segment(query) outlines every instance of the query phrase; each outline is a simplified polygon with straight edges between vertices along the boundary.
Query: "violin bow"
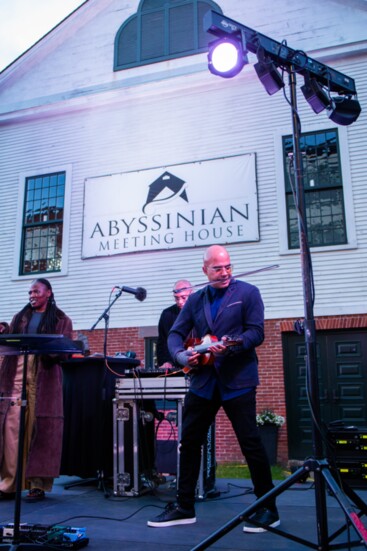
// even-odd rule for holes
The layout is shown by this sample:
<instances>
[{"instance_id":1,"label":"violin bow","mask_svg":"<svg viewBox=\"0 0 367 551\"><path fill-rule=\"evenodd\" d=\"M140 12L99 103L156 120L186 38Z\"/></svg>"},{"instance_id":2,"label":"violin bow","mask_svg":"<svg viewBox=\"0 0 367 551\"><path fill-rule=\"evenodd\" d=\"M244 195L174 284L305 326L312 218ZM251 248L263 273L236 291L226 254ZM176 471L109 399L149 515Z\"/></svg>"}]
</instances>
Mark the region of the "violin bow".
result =
<instances>
[{"instance_id":1,"label":"violin bow","mask_svg":"<svg viewBox=\"0 0 367 551\"><path fill-rule=\"evenodd\" d=\"M268 271L274 269L279 268L279 265L275 264L274 265L270 265L265 267L250 271L242 273L232 276L234 278L247 277L245 276L256 274L261 272ZM192 289L203 286L208 285L208 281L206 281L206 282L198 284L192 285L192 286L181 289L179 290L181 291L189 289ZM210 283L214 283L217 281L222 281L220 280L214 280Z\"/></svg>"}]
</instances>

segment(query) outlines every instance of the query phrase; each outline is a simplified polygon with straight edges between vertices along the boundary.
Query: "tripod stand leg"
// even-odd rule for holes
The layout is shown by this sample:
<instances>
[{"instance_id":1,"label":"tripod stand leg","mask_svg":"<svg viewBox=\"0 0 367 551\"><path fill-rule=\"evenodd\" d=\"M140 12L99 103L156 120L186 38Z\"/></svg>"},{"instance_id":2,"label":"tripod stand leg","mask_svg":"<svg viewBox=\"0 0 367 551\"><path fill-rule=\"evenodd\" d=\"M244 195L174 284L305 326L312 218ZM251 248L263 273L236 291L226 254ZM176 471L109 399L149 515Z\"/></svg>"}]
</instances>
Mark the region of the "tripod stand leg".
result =
<instances>
[{"instance_id":1,"label":"tripod stand leg","mask_svg":"<svg viewBox=\"0 0 367 551\"><path fill-rule=\"evenodd\" d=\"M328 526L326 500L325 486L325 482L320 469L316 467L314 471L315 485L315 494L316 516L317 521L316 523L318 543L321 550L328 550Z\"/></svg>"},{"instance_id":2,"label":"tripod stand leg","mask_svg":"<svg viewBox=\"0 0 367 551\"><path fill-rule=\"evenodd\" d=\"M68 483L64 485L64 489L67 490L74 487L80 486L93 485L91 484L97 485L97 490L102 491L106 497L110 497L110 493L106 486L105 481L106 479L104 475L103 471L97 471L96 477L92 478L82 479Z\"/></svg>"},{"instance_id":3,"label":"tripod stand leg","mask_svg":"<svg viewBox=\"0 0 367 551\"><path fill-rule=\"evenodd\" d=\"M193 551L198 551L207 548L234 528L244 520L248 521L252 519L248 518L259 509L266 504L267 500L275 498L298 481L303 480L306 473L309 474L309 470L307 462L302 466L297 471L266 494L258 499L239 514L196 546L190 550ZM318 550L318 547L305 540L289 534L284 534L288 538ZM280 531L270 527L269 530L278 533L282 533Z\"/></svg>"},{"instance_id":4,"label":"tripod stand leg","mask_svg":"<svg viewBox=\"0 0 367 551\"><path fill-rule=\"evenodd\" d=\"M341 486L341 487L344 492L354 504L358 507L362 514L367 515L367 505L356 493L347 483L342 481Z\"/></svg>"},{"instance_id":5,"label":"tripod stand leg","mask_svg":"<svg viewBox=\"0 0 367 551\"><path fill-rule=\"evenodd\" d=\"M329 469L322 469L322 475L324 478L328 487L340 505L343 510L346 517L350 522L359 536L367 547L367 530L360 518L355 508L343 492L332 475ZM365 505L362 509L366 510Z\"/></svg>"}]
</instances>

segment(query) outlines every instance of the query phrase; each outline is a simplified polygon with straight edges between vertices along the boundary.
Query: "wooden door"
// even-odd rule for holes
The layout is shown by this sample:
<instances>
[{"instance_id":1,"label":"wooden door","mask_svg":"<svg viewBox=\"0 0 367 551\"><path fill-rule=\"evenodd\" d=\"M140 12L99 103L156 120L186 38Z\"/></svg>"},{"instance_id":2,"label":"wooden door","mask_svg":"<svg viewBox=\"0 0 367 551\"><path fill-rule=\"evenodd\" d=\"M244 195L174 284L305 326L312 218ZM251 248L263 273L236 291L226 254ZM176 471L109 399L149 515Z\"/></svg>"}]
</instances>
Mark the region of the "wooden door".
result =
<instances>
[{"instance_id":1,"label":"wooden door","mask_svg":"<svg viewBox=\"0 0 367 551\"><path fill-rule=\"evenodd\" d=\"M332 421L340 420L349 425L363 427L367 426L367 406L366 402L367 378L367 330L351 330L347 331L318 331L316 336L317 346L317 358L321 420L322 424L326 425ZM284 334L283 343L289 450L289 459L303 459L313 453L312 442L311 417L306 385L306 366L305 357L306 349L304 337L294 333Z\"/></svg>"}]
</instances>

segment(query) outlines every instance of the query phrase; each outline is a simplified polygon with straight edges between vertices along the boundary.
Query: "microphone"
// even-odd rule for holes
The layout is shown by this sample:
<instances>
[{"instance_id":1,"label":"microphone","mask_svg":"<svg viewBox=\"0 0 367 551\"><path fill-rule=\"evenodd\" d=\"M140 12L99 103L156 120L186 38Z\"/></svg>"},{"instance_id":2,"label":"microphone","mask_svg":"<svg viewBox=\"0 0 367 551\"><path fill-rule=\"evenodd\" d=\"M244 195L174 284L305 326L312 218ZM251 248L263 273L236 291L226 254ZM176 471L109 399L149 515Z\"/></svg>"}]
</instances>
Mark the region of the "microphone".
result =
<instances>
[{"instance_id":1,"label":"microphone","mask_svg":"<svg viewBox=\"0 0 367 551\"><path fill-rule=\"evenodd\" d=\"M121 290L123 292L129 293L135 295L135 298L140 301L144 301L147 295L147 290L141 287L136 288L136 289L124 286L120 287L115 287Z\"/></svg>"}]
</instances>

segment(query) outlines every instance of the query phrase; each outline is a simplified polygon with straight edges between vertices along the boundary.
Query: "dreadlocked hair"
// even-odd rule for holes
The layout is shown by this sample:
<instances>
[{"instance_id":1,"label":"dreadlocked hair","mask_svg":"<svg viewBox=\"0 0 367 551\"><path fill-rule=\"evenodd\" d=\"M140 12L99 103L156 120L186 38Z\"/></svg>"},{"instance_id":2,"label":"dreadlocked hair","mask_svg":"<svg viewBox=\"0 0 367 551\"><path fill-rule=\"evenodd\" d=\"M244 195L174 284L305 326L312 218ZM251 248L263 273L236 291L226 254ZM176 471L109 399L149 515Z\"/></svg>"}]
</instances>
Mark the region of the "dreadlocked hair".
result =
<instances>
[{"instance_id":1,"label":"dreadlocked hair","mask_svg":"<svg viewBox=\"0 0 367 551\"><path fill-rule=\"evenodd\" d=\"M45 311L40 324L37 330L37 333L42 333L51 334L55 331L57 322L64 314L56 305L51 284L46 278L38 278L32 283L42 283L51 293ZM28 322L32 316L33 310L29 303L15 316L13 331L15 333L21 333L22 320L26 319Z\"/></svg>"}]
</instances>

